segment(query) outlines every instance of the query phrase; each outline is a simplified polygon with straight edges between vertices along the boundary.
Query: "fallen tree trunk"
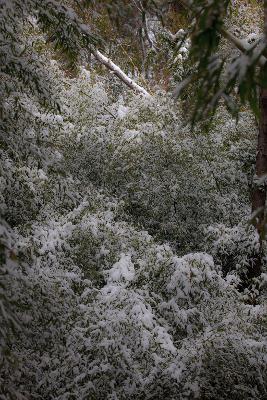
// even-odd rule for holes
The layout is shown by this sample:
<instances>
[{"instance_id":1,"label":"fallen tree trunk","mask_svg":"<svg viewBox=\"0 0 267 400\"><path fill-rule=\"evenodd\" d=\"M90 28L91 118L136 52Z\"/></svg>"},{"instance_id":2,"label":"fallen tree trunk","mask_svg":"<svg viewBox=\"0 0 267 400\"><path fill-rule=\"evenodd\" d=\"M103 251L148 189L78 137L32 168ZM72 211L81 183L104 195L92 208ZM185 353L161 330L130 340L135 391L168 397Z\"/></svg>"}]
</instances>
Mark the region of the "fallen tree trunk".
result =
<instances>
[{"instance_id":1,"label":"fallen tree trunk","mask_svg":"<svg viewBox=\"0 0 267 400\"><path fill-rule=\"evenodd\" d=\"M97 60L102 64L104 65L125 84L130 88L135 91L147 97L151 96L143 87L139 85L130 78L113 62L108 58L102 54L99 50L93 50L92 53Z\"/></svg>"}]
</instances>

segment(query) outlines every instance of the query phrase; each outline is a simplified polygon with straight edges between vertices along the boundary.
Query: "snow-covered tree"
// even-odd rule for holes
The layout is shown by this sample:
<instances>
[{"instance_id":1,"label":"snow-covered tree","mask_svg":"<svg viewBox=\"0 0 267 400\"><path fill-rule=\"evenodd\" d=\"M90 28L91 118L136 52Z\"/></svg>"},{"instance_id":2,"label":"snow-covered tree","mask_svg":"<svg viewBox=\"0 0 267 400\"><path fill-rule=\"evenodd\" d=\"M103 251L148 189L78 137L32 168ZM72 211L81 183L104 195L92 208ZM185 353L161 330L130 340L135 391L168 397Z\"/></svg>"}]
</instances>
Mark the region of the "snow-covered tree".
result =
<instances>
[{"instance_id":1,"label":"snow-covered tree","mask_svg":"<svg viewBox=\"0 0 267 400\"><path fill-rule=\"evenodd\" d=\"M1 67L0 71L1 111L0 205L1 211L0 240L0 399L141 399L264 399L266 395L266 272L254 280L252 285L244 290L247 269L260 250L257 230L246 222L250 213L249 195L253 179L256 129L253 116L247 109L242 110L238 124L220 107L209 132L199 125L197 133L184 123L184 102L176 102L163 90L151 90L151 97L131 90L107 72L99 71L95 63L87 65L89 50L107 53L107 49L84 24L84 1L0 1ZM176 50L171 34L165 31L159 33L159 41L174 59ZM186 63L189 40L176 62L182 74L189 69Z\"/></svg>"}]
</instances>

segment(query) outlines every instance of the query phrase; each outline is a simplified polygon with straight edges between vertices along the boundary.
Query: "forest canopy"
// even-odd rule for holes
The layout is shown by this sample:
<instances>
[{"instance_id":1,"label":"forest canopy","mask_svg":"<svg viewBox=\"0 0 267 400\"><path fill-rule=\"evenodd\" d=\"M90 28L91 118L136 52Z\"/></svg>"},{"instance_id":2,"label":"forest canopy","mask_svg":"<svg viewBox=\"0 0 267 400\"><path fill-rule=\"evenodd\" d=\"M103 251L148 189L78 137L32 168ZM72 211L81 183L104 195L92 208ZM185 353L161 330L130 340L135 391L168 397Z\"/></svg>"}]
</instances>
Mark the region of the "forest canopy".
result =
<instances>
[{"instance_id":1,"label":"forest canopy","mask_svg":"<svg viewBox=\"0 0 267 400\"><path fill-rule=\"evenodd\" d=\"M192 400L263 400L267 398L267 315L266 224L267 126L267 1L256 0L0 0L0 363L0 399L89 400Z\"/></svg>"}]
</instances>

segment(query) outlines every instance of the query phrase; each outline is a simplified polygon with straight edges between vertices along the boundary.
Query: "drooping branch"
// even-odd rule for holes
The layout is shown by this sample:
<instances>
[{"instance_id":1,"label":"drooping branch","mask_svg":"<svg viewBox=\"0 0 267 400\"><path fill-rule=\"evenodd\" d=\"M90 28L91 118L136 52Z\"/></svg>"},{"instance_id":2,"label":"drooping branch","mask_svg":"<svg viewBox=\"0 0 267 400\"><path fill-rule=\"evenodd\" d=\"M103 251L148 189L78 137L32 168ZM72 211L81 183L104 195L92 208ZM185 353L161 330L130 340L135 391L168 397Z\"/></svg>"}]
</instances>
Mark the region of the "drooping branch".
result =
<instances>
[{"instance_id":1,"label":"drooping branch","mask_svg":"<svg viewBox=\"0 0 267 400\"><path fill-rule=\"evenodd\" d=\"M229 31L222 27L222 28L219 29L219 31L222 35L224 37L230 42L238 49L243 53L246 53L249 49L250 47L248 43L247 43L243 40L241 40L235 36ZM267 60L267 58L262 55L258 60L258 65L262 67L264 66Z\"/></svg>"},{"instance_id":2,"label":"drooping branch","mask_svg":"<svg viewBox=\"0 0 267 400\"><path fill-rule=\"evenodd\" d=\"M245 41L238 38L229 31L222 26L223 27L218 27L218 30L222 36L235 46L238 49L243 53L247 53L249 49L249 44L245 42ZM187 10L193 11L188 0L179 0ZM259 66L264 66L267 60L267 58L263 56L261 56L258 61ZM178 34L176 34L172 36L175 41L176 40L176 36Z\"/></svg>"},{"instance_id":3,"label":"drooping branch","mask_svg":"<svg viewBox=\"0 0 267 400\"><path fill-rule=\"evenodd\" d=\"M104 65L125 84L130 88L135 91L147 97L151 96L143 87L139 85L130 78L113 62L108 58L102 54L99 50L92 50L92 53L97 60L102 64Z\"/></svg>"}]
</instances>

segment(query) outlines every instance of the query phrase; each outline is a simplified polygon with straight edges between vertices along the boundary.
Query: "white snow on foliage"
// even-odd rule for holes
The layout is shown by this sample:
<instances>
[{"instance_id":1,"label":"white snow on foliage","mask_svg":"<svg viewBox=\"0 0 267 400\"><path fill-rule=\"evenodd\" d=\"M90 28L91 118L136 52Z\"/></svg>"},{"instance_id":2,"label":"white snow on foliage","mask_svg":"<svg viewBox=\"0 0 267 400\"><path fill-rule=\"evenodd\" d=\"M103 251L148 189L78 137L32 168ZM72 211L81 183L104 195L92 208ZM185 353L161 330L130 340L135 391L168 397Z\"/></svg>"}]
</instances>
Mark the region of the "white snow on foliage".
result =
<instances>
[{"instance_id":1,"label":"white snow on foliage","mask_svg":"<svg viewBox=\"0 0 267 400\"><path fill-rule=\"evenodd\" d=\"M133 280L135 276L135 272L133 263L131 261L131 255L129 255L121 254L120 260L116 263L111 268L108 273L108 282L129 282Z\"/></svg>"},{"instance_id":2,"label":"white snow on foliage","mask_svg":"<svg viewBox=\"0 0 267 400\"><path fill-rule=\"evenodd\" d=\"M50 7L60 3L55 0L0 1L0 35L7 39L18 36L18 49L25 49L25 53L15 54L16 46L1 46L1 66L23 66L23 73L30 72L27 87L11 74L0 80L0 92L3 103L4 129L0 130L0 209L0 260L0 398L4 400L16 399L99 400L190 400L194 399L253 400L267 399L266 338L266 320L267 276L266 271L243 292L237 290L244 273L259 250L259 239L254 227L247 223L250 212L249 198L256 132L254 117L244 109L236 126L223 108L219 108L211 133L199 128L197 135L183 124L183 106L176 104L162 91L149 96L146 90L134 82L108 58L96 51L99 58L137 90L137 95L123 89L109 77L82 69L80 75L69 78L58 69L57 62L48 63L49 54L32 53L35 47L31 26L24 38L17 34L13 21L19 24L25 10L45 4L43 11L47 17L55 18ZM60 111L53 112L53 107L44 107L44 99L53 102L51 87L56 91L61 104ZM67 13L68 23L76 23L76 14L71 11ZM81 24L78 31L88 35L88 28ZM72 25L63 31L67 37L72 31ZM183 36L181 31L172 37L176 40Z\"/></svg>"},{"instance_id":3,"label":"white snow on foliage","mask_svg":"<svg viewBox=\"0 0 267 400\"><path fill-rule=\"evenodd\" d=\"M124 105L119 105L117 113L119 118L121 118L121 119L125 117L126 117L127 114L129 110L128 107L122 106Z\"/></svg>"}]
</instances>

